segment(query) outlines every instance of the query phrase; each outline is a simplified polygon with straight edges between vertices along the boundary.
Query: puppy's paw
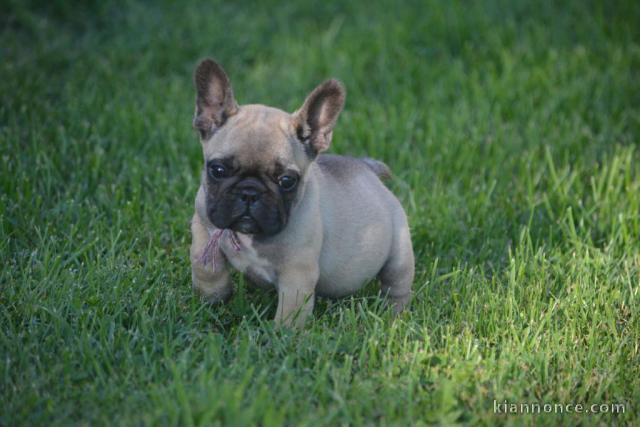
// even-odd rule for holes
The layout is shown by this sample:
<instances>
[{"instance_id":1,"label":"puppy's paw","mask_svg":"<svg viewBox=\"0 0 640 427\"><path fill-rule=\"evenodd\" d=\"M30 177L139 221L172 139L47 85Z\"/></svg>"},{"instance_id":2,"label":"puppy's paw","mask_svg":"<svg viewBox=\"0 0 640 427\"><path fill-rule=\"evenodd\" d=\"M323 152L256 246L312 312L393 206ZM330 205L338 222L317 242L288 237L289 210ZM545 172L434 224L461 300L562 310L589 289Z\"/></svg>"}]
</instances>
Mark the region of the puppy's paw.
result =
<instances>
[{"instance_id":1,"label":"puppy's paw","mask_svg":"<svg viewBox=\"0 0 640 427\"><path fill-rule=\"evenodd\" d=\"M408 308L411 298L411 293L407 293L406 295L398 296L388 295L388 302L390 306L393 311L393 314L397 316Z\"/></svg>"},{"instance_id":2,"label":"puppy's paw","mask_svg":"<svg viewBox=\"0 0 640 427\"><path fill-rule=\"evenodd\" d=\"M228 272L222 271L216 274L197 268L192 268L192 288L205 302L212 304L223 303L229 300L233 294L233 287Z\"/></svg>"},{"instance_id":3,"label":"puppy's paw","mask_svg":"<svg viewBox=\"0 0 640 427\"><path fill-rule=\"evenodd\" d=\"M211 291L208 289L203 288L203 287L194 281L192 285L194 292L200 296L203 301L207 303L212 305L225 303L229 301L233 294L233 289L225 289L221 291Z\"/></svg>"}]
</instances>

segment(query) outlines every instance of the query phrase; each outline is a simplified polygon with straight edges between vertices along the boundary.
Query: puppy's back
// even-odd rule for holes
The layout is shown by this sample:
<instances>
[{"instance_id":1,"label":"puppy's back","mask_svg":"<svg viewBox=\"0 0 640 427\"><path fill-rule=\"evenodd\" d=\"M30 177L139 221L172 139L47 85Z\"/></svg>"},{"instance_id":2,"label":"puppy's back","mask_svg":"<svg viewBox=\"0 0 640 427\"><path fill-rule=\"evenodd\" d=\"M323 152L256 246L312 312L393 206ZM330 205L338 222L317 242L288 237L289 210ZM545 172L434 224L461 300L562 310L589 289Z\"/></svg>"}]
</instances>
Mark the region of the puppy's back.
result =
<instances>
[{"instance_id":1,"label":"puppy's back","mask_svg":"<svg viewBox=\"0 0 640 427\"><path fill-rule=\"evenodd\" d=\"M323 154L318 156L316 161L321 170L325 173L330 175L339 180L347 180L365 172L368 170L372 172L381 179L386 179L392 176L391 172L387 165L380 161L368 157L360 158L356 158L348 156L333 155L327 154Z\"/></svg>"}]
</instances>

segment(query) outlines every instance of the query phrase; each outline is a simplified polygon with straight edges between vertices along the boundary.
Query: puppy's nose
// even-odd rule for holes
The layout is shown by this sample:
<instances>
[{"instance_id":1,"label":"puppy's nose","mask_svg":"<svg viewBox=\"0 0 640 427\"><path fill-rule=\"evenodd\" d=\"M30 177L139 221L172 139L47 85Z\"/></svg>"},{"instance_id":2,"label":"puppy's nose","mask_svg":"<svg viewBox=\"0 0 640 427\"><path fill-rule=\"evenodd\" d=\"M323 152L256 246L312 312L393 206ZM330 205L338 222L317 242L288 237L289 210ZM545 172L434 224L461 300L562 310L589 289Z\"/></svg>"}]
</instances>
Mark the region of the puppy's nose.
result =
<instances>
[{"instance_id":1,"label":"puppy's nose","mask_svg":"<svg viewBox=\"0 0 640 427\"><path fill-rule=\"evenodd\" d=\"M241 200L247 203L252 204L256 202L259 199L260 195L260 191L255 188L251 187L244 187L240 189L239 190L239 196Z\"/></svg>"},{"instance_id":2,"label":"puppy's nose","mask_svg":"<svg viewBox=\"0 0 640 427\"><path fill-rule=\"evenodd\" d=\"M256 202L260 199L261 195L264 191L264 187L262 185L257 179L253 178L247 178L242 181L235 186L234 192L237 198L243 202L248 204L252 204Z\"/></svg>"},{"instance_id":3,"label":"puppy's nose","mask_svg":"<svg viewBox=\"0 0 640 427\"><path fill-rule=\"evenodd\" d=\"M254 204L260 199L262 194L266 191L264 184L254 177L247 177L238 183L235 187L233 191L237 199L248 204Z\"/></svg>"}]
</instances>

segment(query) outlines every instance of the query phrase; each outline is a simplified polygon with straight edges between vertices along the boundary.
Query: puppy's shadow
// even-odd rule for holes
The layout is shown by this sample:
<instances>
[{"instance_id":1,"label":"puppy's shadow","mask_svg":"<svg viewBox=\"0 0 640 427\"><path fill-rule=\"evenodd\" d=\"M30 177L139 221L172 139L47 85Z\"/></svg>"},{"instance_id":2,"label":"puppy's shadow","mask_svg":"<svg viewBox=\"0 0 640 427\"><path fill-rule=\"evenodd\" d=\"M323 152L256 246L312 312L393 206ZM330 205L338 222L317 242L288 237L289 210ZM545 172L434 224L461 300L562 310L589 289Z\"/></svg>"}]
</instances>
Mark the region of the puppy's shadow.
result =
<instances>
[{"instance_id":1,"label":"puppy's shadow","mask_svg":"<svg viewBox=\"0 0 640 427\"><path fill-rule=\"evenodd\" d=\"M251 326L260 327L272 321L276 313L278 299L277 292L273 289L263 289L254 285L240 273L234 272L232 278L235 290L234 294L226 304L227 316L232 317L225 323L236 324L244 322ZM370 281L360 290L351 296L337 299L321 297L316 297L315 305L311 320L317 320L323 322L338 318L344 315L359 315L370 312L378 318L391 316L391 310L388 306L386 298L381 294L379 281L375 279Z\"/></svg>"}]
</instances>

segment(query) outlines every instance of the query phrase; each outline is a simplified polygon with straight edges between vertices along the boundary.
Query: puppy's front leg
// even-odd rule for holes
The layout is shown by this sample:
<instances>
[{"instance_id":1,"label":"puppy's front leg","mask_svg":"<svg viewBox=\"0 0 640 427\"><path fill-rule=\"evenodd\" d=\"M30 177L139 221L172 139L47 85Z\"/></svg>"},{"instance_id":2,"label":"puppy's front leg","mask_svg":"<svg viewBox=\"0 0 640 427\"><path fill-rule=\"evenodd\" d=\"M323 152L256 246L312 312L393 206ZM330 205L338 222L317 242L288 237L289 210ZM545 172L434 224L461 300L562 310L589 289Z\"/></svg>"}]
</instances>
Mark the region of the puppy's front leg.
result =
<instances>
[{"instance_id":1,"label":"puppy's front leg","mask_svg":"<svg viewBox=\"0 0 640 427\"><path fill-rule=\"evenodd\" d=\"M313 311L315 296L315 289L319 275L319 270L316 266L312 268L300 268L290 271L281 274L278 283L278 306L274 321L277 325L281 325L299 328L303 326L306 319Z\"/></svg>"},{"instance_id":2,"label":"puppy's front leg","mask_svg":"<svg viewBox=\"0 0 640 427\"><path fill-rule=\"evenodd\" d=\"M206 248L210 238L207 230L196 212L191 221L192 241L190 252L190 257L192 269L192 283L193 289L197 292L209 303L213 303L226 301L233 294L233 289L229 272L226 260L221 256L217 259L211 261L214 265L204 264L202 261L203 252Z\"/></svg>"}]
</instances>

